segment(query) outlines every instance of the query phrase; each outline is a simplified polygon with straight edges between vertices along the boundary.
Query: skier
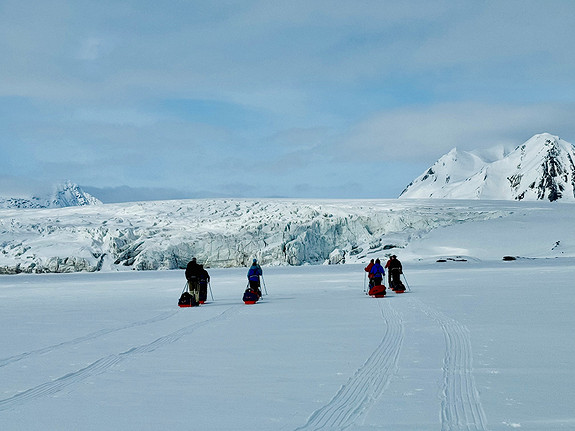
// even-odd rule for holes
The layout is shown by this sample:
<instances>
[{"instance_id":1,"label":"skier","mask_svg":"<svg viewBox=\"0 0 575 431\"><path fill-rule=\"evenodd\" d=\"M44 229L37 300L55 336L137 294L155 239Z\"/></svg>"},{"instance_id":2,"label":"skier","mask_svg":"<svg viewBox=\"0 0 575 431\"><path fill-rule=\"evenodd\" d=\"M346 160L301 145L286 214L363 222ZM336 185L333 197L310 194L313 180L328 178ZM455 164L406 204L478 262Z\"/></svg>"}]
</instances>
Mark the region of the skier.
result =
<instances>
[{"instance_id":1,"label":"skier","mask_svg":"<svg viewBox=\"0 0 575 431\"><path fill-rule=\"evenodd\" d=\"M195 303L199 304L200 280L202 273L202 268L197 262L195 256L187 265L185 273L185 276L188 282L188 291L192 296Z\"/></svg>"},{"instance_id":2,"label":"skier","mask_svg":"<svg viewBox=\"0 0 575 431\"><path fill-rule=\"evenodd\" d=\"M376 259L375 262L370 271L371 276L372 274L373 284L374 286L378 286L382 284L382 280L385 273L384 269L381 265L380 259Z\"/></svg>"},{"instance_id":3,"label":"skier","mask_svg":"<svg viewBox=\"0 0 575 431\"><path fill-rule=\"evenodd\" d=\"M249 268L247 276L249 283L250 288L261 298L262 295L260 288L260 278L263 274L262 268L260 266L257 262L257 259L253 259L252 266Z\"/></svg>"},{"instance_id":4,"label":"skier","mask_svg":"<svg viewBox=\"0 0 575 431\"><path fill-rule=\"evenodd\" d=\"M400 275L402 272L402 263L398 260L396 255L391 255L385 266L388 270L388 281L389 287L393 290L399 291L403 291L406 289L401 282Z\"/></svg>"},{"instance_id":5,"label":"skier","mask_svg":"<svg viewBox=\"0 0 575 431\"><path fill-rule=\"evenodd\" d=\"M200 269L199 286L199 300L200 304L204 304L207 298L208 282L209 284L210 278L208 272L204 269L203 265L199 265Z\"/></svg>"},{"instance_id":6,"label":"skier","mask_svg":"<svg viewBox=\"0 0 575 431\"><path fill-rule=\"evenodd\" d=\"M371 273L370 272L372 268L374 265L374 259L371 259L370 262L364 269L368 274L368 277L369 281L368 286L369 288L373 287L373 277Z\"/></svg>"}]
</instances>

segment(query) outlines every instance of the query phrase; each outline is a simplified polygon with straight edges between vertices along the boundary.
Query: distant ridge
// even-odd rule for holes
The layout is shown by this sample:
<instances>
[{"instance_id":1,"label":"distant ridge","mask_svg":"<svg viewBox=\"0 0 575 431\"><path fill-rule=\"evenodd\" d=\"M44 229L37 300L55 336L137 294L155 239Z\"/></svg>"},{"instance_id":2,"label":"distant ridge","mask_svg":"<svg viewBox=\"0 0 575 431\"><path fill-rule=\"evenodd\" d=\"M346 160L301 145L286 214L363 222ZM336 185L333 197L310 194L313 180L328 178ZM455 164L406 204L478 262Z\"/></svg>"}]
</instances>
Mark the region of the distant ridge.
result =
<instances>
[{"instance_id":1,"label":"distant ridge","mask_svg":"<svg viewBox=\"0 0 575 431\"><path fill-rule=\"evenodd\" d=\"M55 191L51 194L47 196L34 196L27 198L20 198L0 197L0 208L7 209L22 209L45 208L56 208L76 206L95 205L102 204L102 202L93 196L84 191L77 184L67 181L56 187Z\"/></svg>"},{"instance_id":2,"label":"distant ridge","mask_svg":"<svg viewBox=\"0 0 575 431\"><path fill-rule=\"evenodd\" d=\"M536 135L507 154L500 151L500 156L491 161L474 152L459 151L455 148L443 156L425 172L408 185L399 198L479 199L494 200L524 200L575 201L575 146L551 134L544 133Z\"/></svg>"}]
</instances>

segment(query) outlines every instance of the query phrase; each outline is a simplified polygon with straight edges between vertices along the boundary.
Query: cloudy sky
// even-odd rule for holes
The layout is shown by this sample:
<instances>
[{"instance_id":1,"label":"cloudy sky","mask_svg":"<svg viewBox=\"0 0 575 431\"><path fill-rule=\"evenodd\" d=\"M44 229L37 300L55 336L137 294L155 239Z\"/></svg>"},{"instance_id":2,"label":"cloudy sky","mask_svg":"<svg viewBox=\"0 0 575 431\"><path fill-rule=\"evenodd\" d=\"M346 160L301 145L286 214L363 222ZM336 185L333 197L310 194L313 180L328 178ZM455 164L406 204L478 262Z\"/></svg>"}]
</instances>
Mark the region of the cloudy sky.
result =
<instances>
[{"instance_id":1,"label":"cloudy sky","mask_svg":"<svg viewBox=\"0 0 575 431\"><path fill-rule=\"evenodd\" d=\"M7 194L70 179L104 201L226 196L251 197L396 198L407 184L452 147L469 150L503 145L516 147L537 133L549 132L575 144L575 2L568 0L469 1L209 0L33 0L0 0L0 193Z\"/></svg>"}]
</instances>

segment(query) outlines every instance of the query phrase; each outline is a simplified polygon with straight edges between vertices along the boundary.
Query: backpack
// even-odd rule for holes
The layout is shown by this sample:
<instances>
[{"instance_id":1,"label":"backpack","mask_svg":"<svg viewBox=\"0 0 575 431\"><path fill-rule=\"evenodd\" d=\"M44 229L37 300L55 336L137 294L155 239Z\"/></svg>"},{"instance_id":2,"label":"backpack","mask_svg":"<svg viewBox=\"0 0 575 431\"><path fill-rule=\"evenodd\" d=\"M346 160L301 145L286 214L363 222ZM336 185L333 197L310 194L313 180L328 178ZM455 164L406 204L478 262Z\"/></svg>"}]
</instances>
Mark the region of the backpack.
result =
<instances>
[{"instance_id":1,"label":"backpack","mask_svg":"<svg viewBox=\"0 0 575 431\"><path fill-rule=\"evenodd\" d=\"M260 267L255 265L252 265L249 270L248 273L248 279L251 281L258 281L262 271Z\"/></svg>"},{"instance_id":2,"label":"backpack","mask_svg":"<svg viewBox=\"0 0 575 431\"><path fill-rule=\"evenodd\" d=\"M379 264L375 264L372 268L370 272L370 276L371 274L373 278L382 278L384 274L384 272L383 267ZM375 267L375 272L374 270Z\"/></svg>"}]
</instances>

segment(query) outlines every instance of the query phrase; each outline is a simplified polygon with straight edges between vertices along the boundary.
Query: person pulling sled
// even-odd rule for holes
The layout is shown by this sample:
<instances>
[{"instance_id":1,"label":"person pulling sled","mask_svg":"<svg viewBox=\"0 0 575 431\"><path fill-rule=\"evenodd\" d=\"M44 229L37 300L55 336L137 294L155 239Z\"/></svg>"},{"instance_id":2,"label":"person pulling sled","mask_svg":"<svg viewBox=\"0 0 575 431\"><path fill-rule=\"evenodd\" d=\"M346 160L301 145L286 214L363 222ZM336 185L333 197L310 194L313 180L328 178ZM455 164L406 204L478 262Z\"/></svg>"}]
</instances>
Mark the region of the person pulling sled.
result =
<instances>
[{"instance_id":1,"label":"person pulling sled","mask_svg":"<svg viewBox=\"0 0 575 431\"><path fill-rule=\"evenodd\" d=\"M247 276L250 288L260 297L262 296L260 286L261 286L260 282L260 278L263 274L261 266L257 263L257 259L253 259L252 266L249 268Z\"/></svg>"},{"instance_id":2,"label":"person pulling sled","mask_svg":"<svg viewBox=\"0 0 575 431\"><path fill-rule=\"evenodd\" d=\"M371 270L375 263L373 258L372 260L371 258L370 263L363 269L367 272L368 280L368 290L372 288L374 284L373 283L373 275L371 274Z\"/></svg>"},{"instance_id":3,"label":"person pulling sled","mask_svg":"<svg viewBox=\"0 0 575 431\"><path fill-rule=\"evenodd\" d=\"M373 280L373 284L369 291L369 295L376 297L381 297L385 296L386 292L385 285L382 284L382 281L385 274L384 268L383 268L379 259L376 259L375 262L370 271L371 279Z\"/></svg>"},{"instance_id":4,"label":"person pulling sled","mask_svg":"<svg viewBox=\"0 0 575 431\"><path fill-rule=\"evenodd\" d=\"M374 264L370 270L370 274L372 279L373 279L373 285L377 286L378 285L382 285L382 281L385 274L384 268L382 267L380 259L376 259Z\"/></svg>"},{"instance_id":5,"label":"person pulling sled","mask_svg":"<svg viewBox=\"0 0 575 431\"><path fill-rule=\"evenodd\" d=\"M262 295L260 287L260 276L264 275L260 266L257 262L257 259L253 259L252 266L249 268L247 276L248 280L248 284L245 291L244 290L243 300L245 304L254 304L260 299Z\"/></svg>"},{"instance_id":6,"label":"person pulling sled","mask_svg":"<svg viewBox=\"0 0 575 431\"><path fill-rule=\"evenodd\" d=\"M397 293L402 293L406 291L405 285L401 282L402 266L401 262L398 260L396 255L392 255L384 267L388 269L388 283L390 288Z\"/></svg>"},{"instance_id":7,"label":"person pulling sled","mask_svg":"<svg viewBox=\"0 0 575 431\"><path fill-rule=\"evenodd\" d=\"M187 292L184 291L179 301L189 305L179 305L182 306L196 306L200 304L200 280L202 276L203 267L197 263L196 258L192 258L192 259L188 264L186 268L185 275L187 282Z\"/></svg>"},{"instance_id":8,"label":"person pulling sled","mask_svg":"<svg viewBox=\"0 0 575 431\"><path fill-rule=\"evenodd\" d=\"M199 302L200 304L204 304L207 299L208 286L209 280L210 282L210 277L207 271L203 266L204 265L199 265L200 269L199 284Z\"/></svg>"}]
</instances>

